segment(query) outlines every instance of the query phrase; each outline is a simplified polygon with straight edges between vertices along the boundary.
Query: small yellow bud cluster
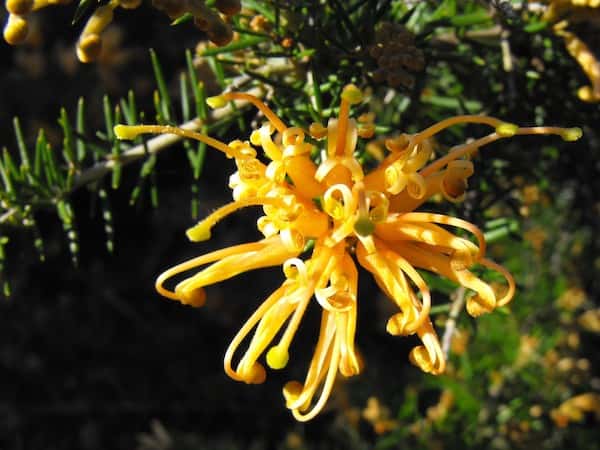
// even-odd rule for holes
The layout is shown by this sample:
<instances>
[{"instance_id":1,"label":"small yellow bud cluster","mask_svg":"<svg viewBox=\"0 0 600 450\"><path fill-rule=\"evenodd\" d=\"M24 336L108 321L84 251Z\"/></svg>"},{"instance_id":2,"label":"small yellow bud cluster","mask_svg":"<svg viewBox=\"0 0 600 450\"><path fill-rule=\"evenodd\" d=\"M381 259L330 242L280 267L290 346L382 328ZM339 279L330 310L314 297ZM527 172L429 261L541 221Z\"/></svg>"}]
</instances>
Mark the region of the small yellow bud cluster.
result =
<instances>
[{"instance_id":1,"label":"small yellow bud cluster","mask_svg":"<svg viewBox=\"0 0 600 450\"><path fill-rule=\"evenodd\" d=\"M233 33L226 19L240 11L241 5L240 0L216 0L215 5L218 12L205 5L204 0L153 0L153 6L157 9L164 11L172 20L186 13L191 13L194 17L194 22L197 27L206 33L211 41L218 45L224 45L231 41ZM75 48L80 61L85 63L97 60L102 50L102 33L113 20L114 10L118 7L129 10L138 8L143 0L111 0L106 4L101 6L96 9L86 23ZM66 5L73 0L6 0L5 5L9 15L3 31L5 41L13 46L23 43L26 39L28 34L28 25L27 16L34 11L53 5Z\"/></svg>"},{"instance_id":2,"label":"small yellow bud cluster","mask_svg":"<svg viewBox=\"0 0 600 450\"><path fill-rule=\"evenodd\" d=\"M97 59L102 49L102 40L101 35L104 30L113 20L113 11L118 5L117 1L113 1L96 9L92 15L88 20L83 30L77 43L76 49L78 58L81 62L87 63Z\"/></svg>"},{"instance_id":3,"label":"small yellow bud cluster","mask_svg":"<svg viewBox=\"0 0 600 450\"><path fill-rule=\"evenodd\" d=\"M5 41L11 45L17 45L22 43L26 40L28 33L28 26L27 17L31 12L53 5L64 5L70 3L72 0L6 0L5 6L9 14L8 20L4 27L3 34Z\"/></svg>"},{"instance_id":4,"label":"small yellow bud cluster","mask_svg":"<svg viewBox=\"0 0 600 450\"><path fill-rule=\"evenodd\" d=\"M78 40L76 49L79 60L85 63L95 60L99 56L102 46L101 34L112 21L114 9L119 6L125 9L134 9L140 6L142 0L111 0L108 4L98 7L88 20ZM10 14L3 33L5 41L12 45L22 44L26 39L28 32L27 16L32 12L53 5L68 5L72 0L6 0L6 8Z\"/></svg>"},{"instance_id":5,"label":"small yellow bud cluster","mask_svg":"<svg viewBox=\"0 0 600 450\"><path fill-rule=\"evenodd\" d=\"M240 12L241 6L240 0L216 0L215 6L219 12L219 14L205 4L204 0L153 0L152 3L154 7L168 15L171 19L175 19L186 13L191 13L194 17L194 23L196 27L205 32L210 40L217 45L224 45L230 42L233 37L233 33L226 19Z\"/></svg>"},{"instance_id":6,"label":"small yellow bud cluster","mask_svg":"<svg viewBox=\"0 0 600 450\"><path fill-rule=\"evenodd\" d=\"M372 74L374 81L378 83L387 83L390 87L397 88L401 86L409 89L413 87L415 79L412 73L422 71L425 63L423 52L415 46L414 35L401 24L394 24L387 22L383 22L376 31L375 36L375 43L368 48L369 55L376 61L378 67Z\"/></svg>"}]
</instances>

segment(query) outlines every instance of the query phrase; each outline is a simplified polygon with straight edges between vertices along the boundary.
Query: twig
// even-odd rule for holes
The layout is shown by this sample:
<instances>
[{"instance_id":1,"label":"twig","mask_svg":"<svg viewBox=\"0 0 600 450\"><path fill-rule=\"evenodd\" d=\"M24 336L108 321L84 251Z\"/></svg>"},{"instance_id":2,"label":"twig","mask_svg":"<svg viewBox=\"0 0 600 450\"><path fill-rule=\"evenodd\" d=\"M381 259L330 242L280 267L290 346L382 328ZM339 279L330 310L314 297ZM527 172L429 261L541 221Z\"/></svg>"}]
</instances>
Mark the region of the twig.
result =
<instances>
[{"instance_id":1,"label":"twig","mask_svg":"<svg viewBox=\"0 0 600 450\"><path fill-rule=\"evenodd\" d=\"M466 289L461 286L456 290L455 295L446 325L442 341L442 350L446 359L448 358L449 351L451 344L452 338L456 329L457 320L465 302L466 296Z\"/></svg>"},{"instance_id":2,"label":"twig","mask_svg":"<svg viewBox=\"0 0 600 450\"><path fill-rule=\"evenodd\" d=\"M98 162L75 177L70 191L62 194L68 195L80 188L96 181L103 177L113 169L117 163L122 166L133 162L151 154L155 154L176 143L182 140L182 137L175 135L160 135L149 140L145 144L140 144L131 148L119 155L118 159L108 159ZM208 123L217 121L224 118L232 112L233 108L230 104L222 108L210 111L207 121ZM9 221L14 215L18 213L18 208L14 207L9 209L0 216L0 225ZM188 130L198 130L203 124L199 119L194 119L179 126ZM264 95L265 89L256 87L247 91L247 93L259 97ZM248 105L247 101L237 100L235 103L236 108L244 107Z\"/></svg>"},{"instance_id":3,"label":"twig","mask_svg":"<svg viewBox=\"0 0 600 450\"><path fill-rule=\"evenodd\" d=\"M72 191L97 180L104 176L114 168L115 164L125 165L130 163L150 154L155 154L181 140L181 136L164 134L151 139L144 144L140 144L133 147L118 156L118 160L110 159L99 162L75 177ZM228 105L223 108L211 111L206 122L215 122L229 115L232 111L232 106ZM179 126L188 130L197 130L204 124L198 119L194 119ZM264 94L264 90L257 87L247 91L248 94L260 97ZM236 107L241 107L245 106L249 103L245 101L236 101Z\"/></svg>"},{"instance_id":4,"label":"twig","mask_svg":"<svg viewBox=\"0 0 600 450\"><path fill-rule=\"evenodd\" d=\"M12 218L18 211L18 209L14 207L13 207L1 215L0 216L0 224L2 224L6 222Z\"/></svg>"}]
</instances>

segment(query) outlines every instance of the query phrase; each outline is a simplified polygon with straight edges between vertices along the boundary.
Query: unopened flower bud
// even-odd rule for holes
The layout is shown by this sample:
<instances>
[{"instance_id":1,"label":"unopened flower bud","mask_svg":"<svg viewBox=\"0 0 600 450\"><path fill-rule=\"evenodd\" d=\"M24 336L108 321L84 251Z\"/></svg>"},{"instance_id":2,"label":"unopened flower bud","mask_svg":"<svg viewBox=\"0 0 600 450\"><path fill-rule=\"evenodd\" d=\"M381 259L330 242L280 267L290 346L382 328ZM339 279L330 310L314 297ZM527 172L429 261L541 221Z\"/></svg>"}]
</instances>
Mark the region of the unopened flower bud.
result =
<instances>
[{"instance_id":1,"label":"unopened flower bud","mask_svg":"<svg viewBox=\"0 0 600 450\"><path fill-rule=\"evenodd\" d=\"M17 15L11 14L9 17L8 21L3 30L3 34L5 41L11 45L16 45L22 43L26 39L28 32L28 26L26 20Z\"/></svg>"}]
</instances>

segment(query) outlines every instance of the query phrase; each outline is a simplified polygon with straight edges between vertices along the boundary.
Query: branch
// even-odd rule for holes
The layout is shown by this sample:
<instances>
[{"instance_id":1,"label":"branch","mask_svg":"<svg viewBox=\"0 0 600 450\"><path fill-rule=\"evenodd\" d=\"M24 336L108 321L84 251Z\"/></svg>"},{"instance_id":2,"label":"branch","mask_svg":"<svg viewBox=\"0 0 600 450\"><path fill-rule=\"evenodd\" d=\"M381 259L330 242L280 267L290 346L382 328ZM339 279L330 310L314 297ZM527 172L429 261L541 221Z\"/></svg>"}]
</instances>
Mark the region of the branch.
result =
<instances>
[{"instance_id":1,"label":"branch","mask_svg":"<svg viewBox=\"0 0 600 450\"><path fill-rule=\"evenodd\" d=\"M452 338L456 329L457 320L466 300L466 289L462 286L456 290L455 295L446 325L442 341L442 350L447 360L451 344Z\"/></svg>"},{"instance_id":2,"label":"branch","mask_svg":"<svg viewBox=\"0 0 600 450\"><path fill-rule=\"evenodd\" d=\"M11 219L11 217L17 213L18 211L18 209L13 207L5 212L4 214L0 215L0 224L2 224L6 222Z\"/></svg>"},{"instance_id":3,"label":"branch","mask_svg":"<svg viewBox=\"0 0 600 450\"><path fill-rule=\"evenodd\" d=\"M160 135L149 140L144 144L140 144L133 147L118 156L118 159L109 159L97 163L76 176L74 180L71 192L83 186L91 183L101 178L112 170L116 164L124 165L128 164L148 155L155 154L176 143L184 139L178 135ZM206 122L208 123L217 121L232 113L232 107L229 103L227 106L210 112ZM198 130L204 123L197 118L180 125L181 128L189 130ZM264 90L255 86L246 93L259 97L264 96ZM248 106L248 101L236 101L236 107Z\"/></svg>"},{"instance_id":4,"label":"branch","mask_svg":"<svg viewBox=\"0 0 600 450\"><path fill-rule=\"evenodd\" d=\"M75 176L71 190L63 194L65 196L84 186L94 182L100 179L110 172L118 164L122 166L131 163L151 154L155 154L182 140L182 137L175 135L160 135L149 140L144 144L137 145L120 154L117 159L109 157L106 159L97 163ZM214 122L224 118L233 112L232 104L226 106L219 109L210 111L206 123ZM0 225L7 223L18 213L18 208L13 207L0 215ZM193 119L179 126L189 130L199 130L204 123L198 119ZM259 87L255 87L245 92L258 97L262 97L266 90ZM247 101L239 100L234 102L237 109L249 105Z\"/></svg>"}]
</instances>

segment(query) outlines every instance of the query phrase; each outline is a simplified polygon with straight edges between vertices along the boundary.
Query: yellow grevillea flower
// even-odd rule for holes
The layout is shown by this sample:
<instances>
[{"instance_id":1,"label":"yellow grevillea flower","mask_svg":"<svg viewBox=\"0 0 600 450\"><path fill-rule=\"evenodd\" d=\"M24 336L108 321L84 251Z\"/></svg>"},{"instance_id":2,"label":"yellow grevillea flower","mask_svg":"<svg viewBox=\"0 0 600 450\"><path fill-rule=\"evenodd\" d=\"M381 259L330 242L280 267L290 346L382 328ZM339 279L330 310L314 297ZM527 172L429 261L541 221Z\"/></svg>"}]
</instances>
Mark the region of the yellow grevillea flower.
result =
<instances>
[{"instance_id":1,"label":"yellow grevillea flower","mask_svg":"<svg viewBox=\"0 0 600 450\"><path fill-rule=\"evenodd\" d=\"M423 343L411 351L409 360L426 372L438 374L444 370L445 358L430 318L431 293L417 269L424 269L444 276L472 290L467 302L468 313L476 316L508 303L514 294L514 281L507 271L485 257L485 242L482 232L474 225L458 218L414 210L434 195L439 194L454 202L463 198L473 165L468 156L483 145L517 134L557 134L568 140L578 139L581 130L546 127L523 128L486 116L458 116L440 122L416 134L403 134L385 142L389 153L375 169L366 174L354 154L358 137L373 135L372 124L357 123L349 116L351 105L362 101L362 92L356 87L348 84L343 91L338 119L330 119L328 125L312 124L309 131L314 141L308 142L305 130L289 127L257 98L243 93L229 93L209 99L211 107L219 107L232 100L246 100L259 108L268 120L245 141L236 140L227 145L205 135L173 127L117 125L115 132L120 138L131 139L141 133L174 133L204 142L234 159L238 170L229 178L234 201L222 207L188 230L187 235L193 241L209 240L211 228L228 214L248 206L262 206L264 214L256 223L264 239L211 252L171 268L158 277L155 288L164 296L194 306L201 306L205 300L204 287L253 269L282 265L285 280L254 312L231 342L224 359L225 371L231 378L248 383L262 383L267 375L261 357L272 370L286 367L292 342L307 307L315 300L322 310L321 326L314 353L304 382L289 381L283 389L286 404L297 420L304 421L312 418L324 407L338 373L346 377L358 374L362 367L354 343L357 315L358 263L371 273L382 290L399 309L389 320L386 329L393 335L416 335ZM476 123L488 125L494 130L486 136L453 148L448 154L431 163L432 149L428 139L446 128L459 123ZM488 267L504 275L508 289L499 299L493 288L471 270L476 266ZM169 289L164 285L171 277L202 266L200 270ZM319 165L310 159L319 139L325 139ZM452 227L467 231L475 238L474 242L451 232ZM243 341L249 341L240 357L236 354ZM308 240L314 243L310 251L305 250Z\"/></svg>"}]
</instances>

